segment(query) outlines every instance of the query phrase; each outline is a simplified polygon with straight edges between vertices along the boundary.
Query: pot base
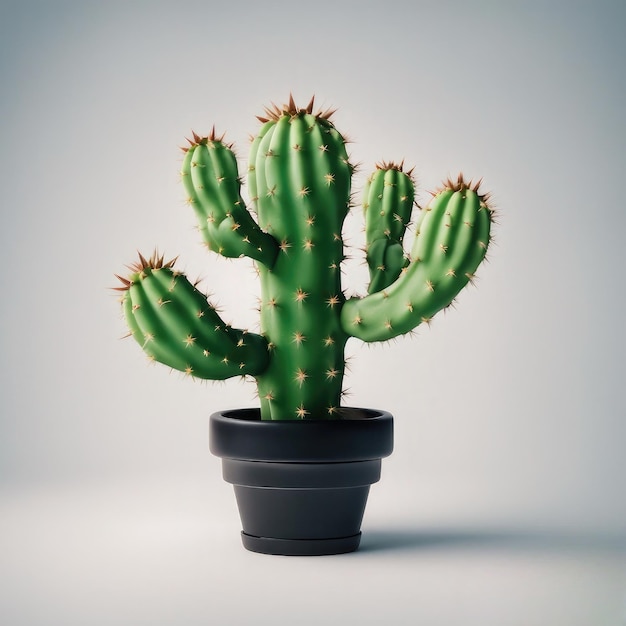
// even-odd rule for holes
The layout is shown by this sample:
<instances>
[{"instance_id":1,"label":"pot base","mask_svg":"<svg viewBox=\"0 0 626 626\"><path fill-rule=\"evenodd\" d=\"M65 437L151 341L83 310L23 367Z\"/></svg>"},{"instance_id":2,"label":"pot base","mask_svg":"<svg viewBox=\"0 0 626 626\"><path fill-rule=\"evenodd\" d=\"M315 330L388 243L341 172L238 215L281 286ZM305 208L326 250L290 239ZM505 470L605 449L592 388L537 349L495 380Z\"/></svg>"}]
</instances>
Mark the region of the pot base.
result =
<instances>
[{"instance_id":1,"label":"pot base","mask_svg":"<svg viewBox=\"0 0 626 626\"><path fill-rule=\"evenodd\" d=\"M361 538L361 532L349 537L326 539L283 539L253 536L241 531L243 546L250 551L265 554L291 556L316 556L342 554L358 550Z\"/></svg>"}]
</instances>

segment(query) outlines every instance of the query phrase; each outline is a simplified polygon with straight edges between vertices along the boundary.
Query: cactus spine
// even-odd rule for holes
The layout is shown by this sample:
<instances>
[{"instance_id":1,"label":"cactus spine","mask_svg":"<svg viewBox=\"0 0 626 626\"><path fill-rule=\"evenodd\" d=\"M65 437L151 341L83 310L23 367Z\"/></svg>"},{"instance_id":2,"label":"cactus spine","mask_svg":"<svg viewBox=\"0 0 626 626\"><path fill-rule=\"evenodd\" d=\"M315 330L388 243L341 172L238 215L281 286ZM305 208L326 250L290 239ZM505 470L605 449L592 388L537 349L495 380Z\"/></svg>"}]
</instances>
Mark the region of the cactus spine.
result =
<instances>
[{"instance_id":1,"label":"cactus spine","mask_svg":"<svg viewBox=\"0 0 626 626\"><path fill-rule=\"evenodd\" d=\"M240 196L240 180L233 150L213 130L207 138L194 134L185 151L182 174L189 203L195 211L206 247L228 257L248 256L257 262L261 283L261 335L227 326L202 293L161 256L141 257L128 278L122 278L123 310L132 335L150 357L198 378L221 379L241 374L256 377L263 419L330 419L340 417L345 342L352 336L367 341L383 341L408 332L448 305L473 276L489 245L492 213L487 196L461 176L455 181L448 180L421 214L411 255L404 255L403 239L414 203L414 183L410 173L394 163L381 163L366 184L363 201L366 225L367 257L371 279L367 297L344 299L339 268L344 257L342 227L350 205L352 169L343 138L329 119L333 111L313 113L313 100L304 108L297 108L292 98L285 107L267 107L260 132L252 142L248 171L249 188L258 220L253 219Z\"/></svg>"}]
</instances>

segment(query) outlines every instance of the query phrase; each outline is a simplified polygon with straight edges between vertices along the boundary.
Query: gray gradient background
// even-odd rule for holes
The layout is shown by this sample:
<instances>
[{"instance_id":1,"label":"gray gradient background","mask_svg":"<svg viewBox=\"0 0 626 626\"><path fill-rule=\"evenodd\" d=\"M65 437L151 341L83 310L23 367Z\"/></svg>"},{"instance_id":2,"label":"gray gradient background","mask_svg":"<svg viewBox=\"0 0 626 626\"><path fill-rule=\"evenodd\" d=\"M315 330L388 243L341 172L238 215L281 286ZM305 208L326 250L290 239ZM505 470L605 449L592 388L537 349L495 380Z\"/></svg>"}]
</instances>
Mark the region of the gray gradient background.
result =
<instances>
[{"instance_id":1,"label":"gray gradient background","mask_svg":"<svg viewBox=\"0 0 626 626\"><path fill-rule=\"evenodd\" d=\"M626 48L623 2L210 2L0 2L0 209L2 213L0 453L0 621L9 625L262 623L579 625L623 625L626 613L626 437L624 295ZM369 500L362 552L344 557L289 559L253 555L240 549L234 499L207 447L207 417L213 410L254 405L254 386L248 383L201 384L161 367L150 367L134 342L117 340L125 331L111 286L138 249L181 256L181 266L215 294L232 323L254 327L257 286L249 261L225 261L203 251L177 175L183 138L191 129L206 133L214 122L234 142L243 161L263 103L285 100L291 90L301 103L315 93L320 104L340 107L334 122L353 139L352 157L364 166L354 182L357 191L377 160L406 158L416 169L422 200L448 174L483 176L502 214L490 263L481 269L479 285L461 294L458 307L412 337L379 347L350 342L349 404L385 408L396 416L396 448ZM367 277L357 250L346 268L346 284L363 293ZM344 230L356 249L363 241L358 210Z\"/></svg>"}]
</instances>

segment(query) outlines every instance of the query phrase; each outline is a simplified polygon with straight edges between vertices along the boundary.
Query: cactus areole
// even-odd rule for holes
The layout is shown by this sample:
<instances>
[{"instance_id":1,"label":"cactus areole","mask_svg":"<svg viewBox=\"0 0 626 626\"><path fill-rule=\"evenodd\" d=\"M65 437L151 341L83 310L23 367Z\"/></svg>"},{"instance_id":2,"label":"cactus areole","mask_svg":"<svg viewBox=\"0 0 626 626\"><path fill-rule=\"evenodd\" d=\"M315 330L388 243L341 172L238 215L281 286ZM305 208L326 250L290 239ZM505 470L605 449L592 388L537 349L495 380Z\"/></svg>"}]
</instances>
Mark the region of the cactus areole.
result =
<instances>
[{"instance_id":1,"label":"cactus areole","mask_svg":"<svg viewBox=\"0 0 626 626\"><path fill-rule=\"evenodd\" d=\"M249 199L257 218L253 218L240 194L241 180L232 147L213 131L207 136L194 135L186 148L181 173L189 205L194 209L206 248L227 257L251 257L257 264L261 283L260 334L234 328L224 321L202 292L169 262L155 253L148 258L140 254L128 277L121 277L122 307L130 332L150 358L197 378L218 380L240 375L256 378L262 420L303 420L340 419L345 345L350 336L369 342L385 341L406 333L449 306L463 287L472 279L489 246L492 211L487 194L481 194L479 186L462 178L446 181L416 218L416 235L410 253L405 252L403 238L414 207L415 188L412 172L395 163L380 163L368 179L362 197L366 231L366 253L371 279L366 296L346 298L341 283L341 265L344 258L343 223L351 205L351 183L354 170L346 150L346 141L330 120L333 111L313 111L313 101L299 109L291 97L287 105L266 108L259 134L253 139L248 164Z\"/></svg>"}]
</instances>

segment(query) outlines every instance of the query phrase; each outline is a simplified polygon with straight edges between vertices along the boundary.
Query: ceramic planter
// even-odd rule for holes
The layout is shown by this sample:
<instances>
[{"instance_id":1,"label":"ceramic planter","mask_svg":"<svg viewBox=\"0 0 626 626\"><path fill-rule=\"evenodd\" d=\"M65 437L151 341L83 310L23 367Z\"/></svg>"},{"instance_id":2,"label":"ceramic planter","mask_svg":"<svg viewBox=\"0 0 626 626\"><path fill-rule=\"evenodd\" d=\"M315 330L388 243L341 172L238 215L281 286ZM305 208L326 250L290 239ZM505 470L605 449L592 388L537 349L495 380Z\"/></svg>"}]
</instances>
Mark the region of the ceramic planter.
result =
<instances>
[{"instance_id":1,"label":"ceramic planter","mask_svg":"<svg viewBox=\"0 0 626 626\"><path fill-rule=\"evenodd\" d=\"M210 418L210 451L222 459L223 476L226 482L233 484L242 524L242 540L245 549L266 554L297 555L323 555L350 552L358 548L361 536L360 528L370 486L380 479L381 459L391 454L393 447L393 418L388 412L368 409L342 408L340 420L261 421L259 409L243 409L214 413Z\"/></svg>"}]
</instances>

